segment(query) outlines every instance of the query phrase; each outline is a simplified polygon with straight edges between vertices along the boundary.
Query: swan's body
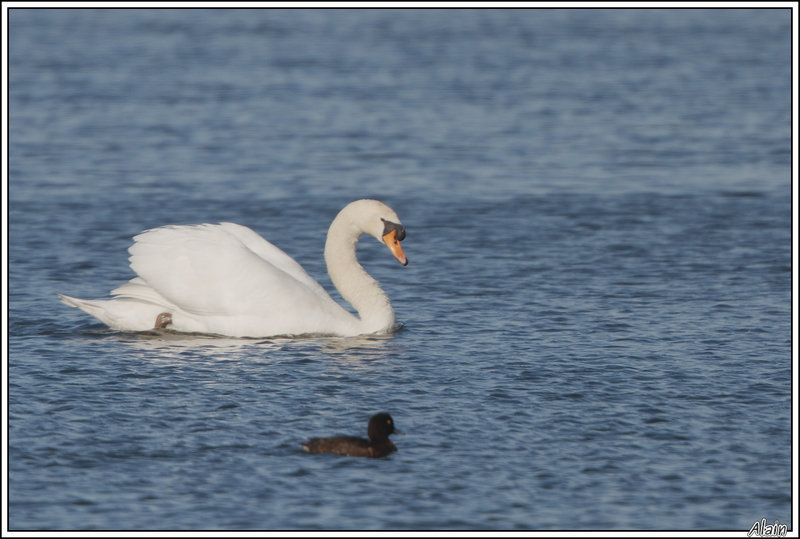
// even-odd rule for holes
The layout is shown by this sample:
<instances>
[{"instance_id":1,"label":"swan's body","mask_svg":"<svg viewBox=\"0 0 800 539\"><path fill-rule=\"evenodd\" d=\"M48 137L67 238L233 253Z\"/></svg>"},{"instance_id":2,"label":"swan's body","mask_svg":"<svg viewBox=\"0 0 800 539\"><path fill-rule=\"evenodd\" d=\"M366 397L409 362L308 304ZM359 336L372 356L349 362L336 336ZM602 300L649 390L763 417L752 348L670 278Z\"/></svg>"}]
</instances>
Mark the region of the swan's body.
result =
<instances>
[{"instance_id":1,"label":"swan's body","mask_svg":"<svg viewBox=\"0 0 800 539\"><path fill-rule=\"evenodd\" d=\"M159 227L134 236L134 243L129 249L131 266L138 276L112 291L113 300L84 300L61 295L62 302L87 312L115 330L142 331L166 327L173 331L206 333L240 337L261 337L305 334L348 336L391 331L395 325L394 312L388 298L375 279L369 276L356 259L356 244L360 235L366 233L384 242L403 265L408 262L398 242L404 238L404 230L395 212L385 204L374 200L360 200L347 205L336 217L329 228L325 248L325 258L332 281L341 294L359 313L356 317L342 307L293 259L249 228L231 223Z\"/></svg>"}]
</instances>

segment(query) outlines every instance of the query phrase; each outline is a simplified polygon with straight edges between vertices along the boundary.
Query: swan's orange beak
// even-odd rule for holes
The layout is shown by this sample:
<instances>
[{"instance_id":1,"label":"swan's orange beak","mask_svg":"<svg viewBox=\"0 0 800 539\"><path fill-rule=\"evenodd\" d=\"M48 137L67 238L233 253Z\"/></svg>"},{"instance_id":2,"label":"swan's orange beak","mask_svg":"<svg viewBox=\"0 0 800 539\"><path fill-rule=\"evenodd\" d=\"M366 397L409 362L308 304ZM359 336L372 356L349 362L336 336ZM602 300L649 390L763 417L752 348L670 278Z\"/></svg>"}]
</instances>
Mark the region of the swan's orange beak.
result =
<instances>
[{"instance_id":1,"label":"swan's orange beak","mask_svg":"<svg viewBox=\"0 0 800 539\"><path fill-rule=\"evenodd\" d=\"M408 260L403 251L400 242L397 238L397 230L393 229L382 237L383 241L387 246L395 258L404 266L408 265Z\"/></svg>"}]
</instances>

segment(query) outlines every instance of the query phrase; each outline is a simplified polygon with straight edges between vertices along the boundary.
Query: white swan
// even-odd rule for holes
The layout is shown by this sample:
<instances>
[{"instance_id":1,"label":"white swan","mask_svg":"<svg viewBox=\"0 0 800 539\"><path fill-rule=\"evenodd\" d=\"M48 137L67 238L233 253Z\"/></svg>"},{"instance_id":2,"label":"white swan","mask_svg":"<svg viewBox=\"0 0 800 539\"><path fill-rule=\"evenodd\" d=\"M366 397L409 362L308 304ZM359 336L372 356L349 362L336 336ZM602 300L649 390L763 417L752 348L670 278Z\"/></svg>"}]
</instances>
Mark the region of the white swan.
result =
<instances>
[{"instance_id":1,"label":"white swan","mask_svg":"<svg viewBox=\"0 0 800 539\"><path fill-rule=\"evenodd\" d=\"M388 298L375 279L368 275L356 258L356 244L360 235L366 233L385 243L398 261L406 266L407 259L399 243L405 236L405 231L395 212L383 202L365 199L350 203L335 217L328 231L324 255L330 277L339 292L358 312L358 317L345 310L292 258L249 228L231 223L158 227L134 236L134 244L129 248L131 268L139 275L111 292L113 299L85 300L59 294L63 302L86 312L114 329L126 331L143 331L157 328L240 337L261 337L308 334L342 336L390 332L395 326L395 315Z\"/></svg>"}]
</instances>

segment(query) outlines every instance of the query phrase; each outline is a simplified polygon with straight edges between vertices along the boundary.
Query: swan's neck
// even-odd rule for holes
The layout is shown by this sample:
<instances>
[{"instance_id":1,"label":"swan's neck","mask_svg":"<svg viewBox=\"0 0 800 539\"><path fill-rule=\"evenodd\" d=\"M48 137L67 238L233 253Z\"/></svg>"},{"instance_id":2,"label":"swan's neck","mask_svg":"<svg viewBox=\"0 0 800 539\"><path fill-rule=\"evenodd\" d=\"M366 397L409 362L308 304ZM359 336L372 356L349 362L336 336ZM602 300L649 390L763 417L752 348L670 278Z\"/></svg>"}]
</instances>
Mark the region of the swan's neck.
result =
<instances>
[{"instance_id":1,"label":"swan's neck","mask_svg":"<svg viewBox=\"0 0 800 539\"><path fill-rule=\"evenodd\" d=\"M395 325L395 315L389 300L377 281L368 274L358 262L356 256L356 244L363 231L340 213L330 226L327 237L324 254L328 272L333 283L343 298L355 308L359 316L359 333L370 333L387 331Z\"/></svg>"}]
</instances>

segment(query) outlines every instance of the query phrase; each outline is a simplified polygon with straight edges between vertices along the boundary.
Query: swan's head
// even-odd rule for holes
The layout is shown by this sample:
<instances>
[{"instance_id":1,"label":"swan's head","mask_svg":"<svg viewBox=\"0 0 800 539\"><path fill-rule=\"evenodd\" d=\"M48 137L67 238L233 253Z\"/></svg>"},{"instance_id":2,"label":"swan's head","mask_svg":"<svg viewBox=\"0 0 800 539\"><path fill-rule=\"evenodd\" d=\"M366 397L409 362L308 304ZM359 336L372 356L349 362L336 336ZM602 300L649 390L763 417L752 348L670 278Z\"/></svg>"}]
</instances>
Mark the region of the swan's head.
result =
<instances>
[{"instance_id":1,"label":"swan's head","mask_svg":"<svg viewBox=\"0 0 800 539\"><path fill-rule=\"evenodd\" d=\"M395 258L404 266L408 264L408 260L403 251L400 243L405 237L405 230L402 224L382 218L382 220L384 227L381 233L381 241L386 244L388 248Z\"/></svg>"},{"instance_id":2,"label":"swan's head","mask_svg":"<svg viewBox=\"0 0 800 539\"><path fill-rule=\"evenodd\" d=\"M377 200L363 199L351 203L342 210L341 214L347 214L352 223L363 231L385 244L394 257L404 266L408 264L408 260L404 253L400 243L405 237L405 229L395 212L387 205Z\"/></svg>"}]
</instances>

